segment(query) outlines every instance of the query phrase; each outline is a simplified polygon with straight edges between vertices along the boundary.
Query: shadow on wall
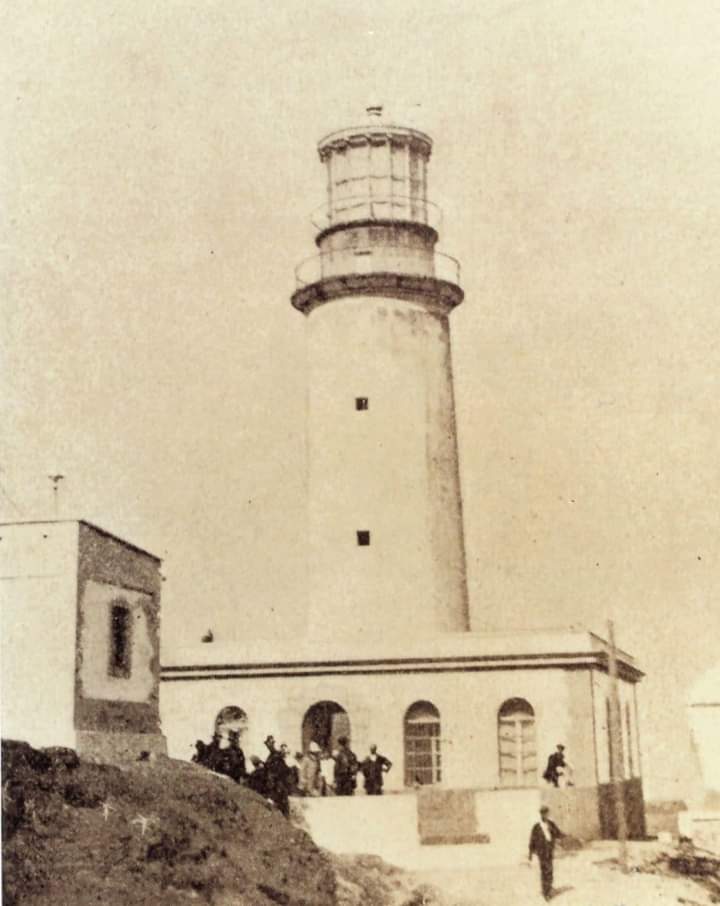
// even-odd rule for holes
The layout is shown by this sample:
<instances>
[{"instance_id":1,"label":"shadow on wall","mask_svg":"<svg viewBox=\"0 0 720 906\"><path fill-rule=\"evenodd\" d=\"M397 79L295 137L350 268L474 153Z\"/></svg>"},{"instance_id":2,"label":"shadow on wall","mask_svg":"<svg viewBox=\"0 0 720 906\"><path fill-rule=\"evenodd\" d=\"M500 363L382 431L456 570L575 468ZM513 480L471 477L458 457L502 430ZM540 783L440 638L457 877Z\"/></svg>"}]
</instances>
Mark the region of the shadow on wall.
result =
<instances>
[{"instance_id":1,"label":"shadow on wall","mask_svg":"<svg viewBox=\"0 0 720 906\"><path fill-rule=\"evenodd\" d=\"M610 784L603 784L596 787L569 787L564 789L542 788L541 801L550 808L552 817L565 833L583 840L617 838L617 828L614 789ZM626 822L629 839L643 840L647 836L642 783L640 778L623 781Z\"/></svg>"},{"instance_id":2,"label":"shadow on wall","mask_svg":"<svg viewBox=\"0 0 720 906\"><path fill-rule=\"evenodd\" d=\"M641 840L647 837L642 782L638 777L623 782L625 813L627 828L627 834L629 839ZM600 831L602 839L617 839L617 820L613 787L609 784L603 784L598 787L599 801Z\"/></svg>"}]
</instances>

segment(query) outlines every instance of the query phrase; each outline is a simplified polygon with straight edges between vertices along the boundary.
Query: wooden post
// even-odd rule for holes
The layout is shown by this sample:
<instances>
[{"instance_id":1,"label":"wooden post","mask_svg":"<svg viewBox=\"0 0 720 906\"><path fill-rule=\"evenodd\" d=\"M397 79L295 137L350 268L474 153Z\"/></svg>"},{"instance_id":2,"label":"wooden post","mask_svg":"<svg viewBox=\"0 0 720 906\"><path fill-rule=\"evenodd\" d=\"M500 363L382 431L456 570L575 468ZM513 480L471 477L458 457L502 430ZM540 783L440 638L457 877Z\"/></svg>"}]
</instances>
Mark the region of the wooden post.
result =
<instances>
[{"instance_id":1,"label":"wooden post","mask_svg":"<svg viewBox=\"0 0 720 906\"><path fill-rule=\"evenodd\" d=\"M617 835L619 846L619 863L623 872L628 873L627 832L623 783L623 755L621 713L618 683L617 658L613 622L608 619L608 669L610 681L610 717L608 731L610 735L610 780L612 785L616 816Z\"/></svg>"}]
</instances>

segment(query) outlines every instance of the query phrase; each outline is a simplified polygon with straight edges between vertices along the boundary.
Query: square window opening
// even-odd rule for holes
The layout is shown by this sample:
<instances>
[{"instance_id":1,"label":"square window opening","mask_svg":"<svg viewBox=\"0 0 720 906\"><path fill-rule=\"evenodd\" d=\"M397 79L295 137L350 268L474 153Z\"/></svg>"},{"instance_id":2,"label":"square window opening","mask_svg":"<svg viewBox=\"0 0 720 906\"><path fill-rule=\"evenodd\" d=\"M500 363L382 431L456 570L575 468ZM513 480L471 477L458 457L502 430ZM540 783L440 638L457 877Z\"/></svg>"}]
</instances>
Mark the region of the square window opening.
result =
<instances>
[{"instance_id":1,"label":"square window opening","mask_svg":"<svg viewBox=\"0 0 720 906\"><path fill-rule=\"evenodd\" d=\"M357 397L355 400L355 407L357 411L364 411L368 410L369 406L369 399L364 397Z\"/></svg>"},{"instance_id":2,"label":"square window opening","mask_svg":"<svg viewBox=\"0 0 720 906\"><path fill-rule=\"evenodd\" d=\"M370 546L370 530L358 530L356 534L357 534L357 542L358 546Z\"/></svg>"}]
</instances>

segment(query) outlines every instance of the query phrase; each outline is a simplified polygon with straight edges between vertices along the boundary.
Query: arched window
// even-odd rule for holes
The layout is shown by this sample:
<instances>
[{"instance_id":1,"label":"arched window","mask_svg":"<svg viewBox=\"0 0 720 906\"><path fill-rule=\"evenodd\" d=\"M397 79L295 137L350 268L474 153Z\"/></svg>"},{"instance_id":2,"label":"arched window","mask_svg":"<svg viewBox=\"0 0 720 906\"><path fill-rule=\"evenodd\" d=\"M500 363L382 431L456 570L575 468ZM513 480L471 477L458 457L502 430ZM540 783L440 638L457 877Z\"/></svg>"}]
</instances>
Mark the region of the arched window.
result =
<instances>
[{"instance_id":1,"label":"arched window","mask_svg":"<svg viewBox=\"0 0 720 906\"><path fill-rule=\"evenodd\" d=\"M440 783L442 779L440 713L432 703L425 701L419 701L408 707L404 720L405 786L413 786L417 784L428 785Z\"/></svg>"},{"instance_id":2,"label":"arched window","mask_svg":"<svg viewBox=\"0 0 720 906\"><path fill-rule=\"evenodd\" d=\"M506 701L498 711L498 737L500 785L504 787L525 787L537 785L537 763L534 710L525 699L514 698Z\"/></svg>"},{"instance_id":3,"label":"arched window","mask_svg":"<svg viewBox=\"0 0 720 906\"><path fill-rule=\"evenodd\" d=\"M332 752L337 749L339 737L346 736L349 740L351 736L351 727L349 717L344 708L334 701L321 701L311 706L304 715L302 726L302 749L306 752L311 742L315 742L323 751Z\"/></svg>"},{"instance_id":4,"label":"arched window","mask_svg":"<svg viewBox=\"0 0 720 906\"><path fill-rule=\"evenodd\" d=\"M215 718L214 727L214 732L222 737L227 737L231 731L235 731L239 732L241 736L247 730L248 720L246 712L242 709L233 705L222 708Z\"/></svg>"}]
</instances>

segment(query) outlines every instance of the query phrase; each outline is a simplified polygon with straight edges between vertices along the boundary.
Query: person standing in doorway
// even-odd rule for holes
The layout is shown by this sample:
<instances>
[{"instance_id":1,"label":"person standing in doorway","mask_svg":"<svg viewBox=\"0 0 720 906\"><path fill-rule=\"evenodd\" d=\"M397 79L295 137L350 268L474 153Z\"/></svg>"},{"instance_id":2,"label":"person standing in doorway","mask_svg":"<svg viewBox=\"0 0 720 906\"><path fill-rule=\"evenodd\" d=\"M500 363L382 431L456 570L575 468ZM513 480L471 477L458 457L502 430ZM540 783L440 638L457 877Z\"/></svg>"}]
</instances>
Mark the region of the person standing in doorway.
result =
<instances>
[{"instance_id":1,"label":"person standing in doorway","mask_svg":"<svg viewBox=\"0 0 720 906\"><path fill-rule=\"evenodd\" d=\"M322 754L320 761L320 779L321 795L325 797L334 795L334 776L335 762L333 754L326 750Z\"/></svg>"},{"instance_id":2,"label":"person standing in doorway","mask_svg":"<svg viewBox=\"0 0 720 906\"><path fill-rule=\"evenodd\" d=\"M363 775L365 790L367 795L382 795L383 787L383 775L389 771L392 766L392 762L384 756L377 752L377 745L371 745L369 754L363 761L360 766L360 770Z\"/></svg>"},{"instance_id":3,"label":"person standing in doorway","mask_svg":"<svg viewBox=\"0 0 720 906\"><path fill-rule=\"evenodd\" d=\"M528 864L532 863L533 854L537 855L540 866L541 884L542 894L546 901L551 899L553 890L553 862L555 841L565 835L549 817L549 809L546 805L540 808L540 820L533 826L530 837L529 846Z\"/></svg>"},{"instance_id":4,"label":"person standing in doorway","mask_svg":"<svg viewBox=\"0 0 720 906\"><path fill-rule=\"evenodd\" d=\"M320 748L316 742L311 741L307 751L304 755L300 764L300 790L306 796L319 796L321 792L320 757Z\"/></svg>"}]
</instances>

